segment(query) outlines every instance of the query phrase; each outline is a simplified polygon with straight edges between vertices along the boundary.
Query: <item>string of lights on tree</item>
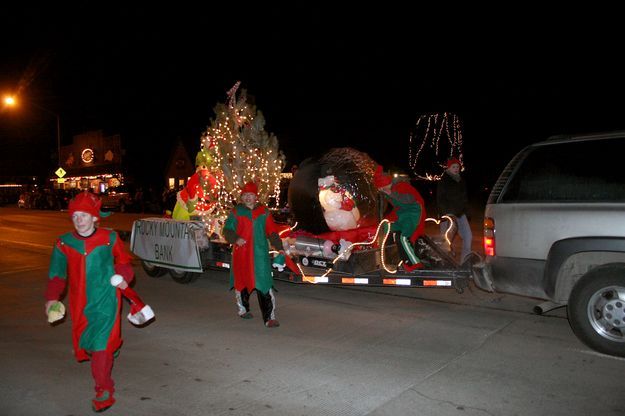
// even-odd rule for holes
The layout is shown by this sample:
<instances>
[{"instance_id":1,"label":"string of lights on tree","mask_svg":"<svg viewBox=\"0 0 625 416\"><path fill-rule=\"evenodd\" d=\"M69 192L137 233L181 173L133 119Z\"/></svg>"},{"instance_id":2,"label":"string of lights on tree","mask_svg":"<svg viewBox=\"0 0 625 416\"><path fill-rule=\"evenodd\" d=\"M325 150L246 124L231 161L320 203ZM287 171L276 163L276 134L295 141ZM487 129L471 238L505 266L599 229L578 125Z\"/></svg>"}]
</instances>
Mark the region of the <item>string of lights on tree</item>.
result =
<instances>
[{"instance_id":1,"label":"string of lights on tree","mask_svg":"<svg viewBox=\"0 0 625 416\"><path fill-rule=\"evenodd\" d=\"M435 181L440 179L446 166L446 161L453 157L457 158L464 167L462 150L463 142L462 128L459 117L453 113L441 113L425 114L418 117L414 131L410 134L409 151L409 165L414 176L419 179Z\"/></svg>"},{"instance_id":2,"label":"string of lights on tree","mask_svg":"<svg viewBox=\"0 0 625 416\"><path fill-rule=\"evenodd\" d=\"M246 90L239 90L240 82L237 82L228 92L228 103L218 103L214 109L216 117L201 137L201 151L209 154L213 161L209 169L217 180L216 190L208 193L216 197L209 212L211 217L224 217L237 202L240 196L240 190L245 183L253 180L258 186L258 199L260 203L277 206L279 202L280 188L280 175L285 165L285 155L279 150L277 137L265 130L265 120L261 112L248 102Z\"/></svg>"}]
</instances>

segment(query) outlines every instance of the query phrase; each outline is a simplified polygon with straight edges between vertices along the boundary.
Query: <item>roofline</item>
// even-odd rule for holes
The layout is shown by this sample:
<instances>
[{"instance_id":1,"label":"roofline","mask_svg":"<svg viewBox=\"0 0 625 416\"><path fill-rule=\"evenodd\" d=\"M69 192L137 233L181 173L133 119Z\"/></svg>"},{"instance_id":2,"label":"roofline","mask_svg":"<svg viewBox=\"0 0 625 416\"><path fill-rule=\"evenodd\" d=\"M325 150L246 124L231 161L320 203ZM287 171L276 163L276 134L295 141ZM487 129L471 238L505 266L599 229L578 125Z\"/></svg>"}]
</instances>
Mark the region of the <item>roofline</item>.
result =
<instances>
[{"instance_id":1,"label":"roofline","mask_svg":"<svg viewBox=\"0 0 625 416\"><path fill-rule=\"evenodd\" d=\"M548 142L559 141L580 140L597 139L601 139L618 138L625 137L625 130L617 130L619 131L601 132L593 133L573 134L569 134L555 135L548 138L542 143Z\"/></svg>"}]
</instances>

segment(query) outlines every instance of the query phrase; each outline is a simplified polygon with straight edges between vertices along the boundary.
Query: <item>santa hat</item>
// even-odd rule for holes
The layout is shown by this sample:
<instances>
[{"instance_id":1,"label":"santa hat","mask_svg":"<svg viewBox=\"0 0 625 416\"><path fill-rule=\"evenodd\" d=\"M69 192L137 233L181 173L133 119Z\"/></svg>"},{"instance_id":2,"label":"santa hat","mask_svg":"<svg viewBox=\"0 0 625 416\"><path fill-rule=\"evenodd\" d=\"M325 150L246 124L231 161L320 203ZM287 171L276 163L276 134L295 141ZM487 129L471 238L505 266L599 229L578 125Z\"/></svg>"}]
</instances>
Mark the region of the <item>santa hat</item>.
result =
<instances>
[{"instance_id":1,"label":"santa hat","mask_svg":"<svg viewBox=\"0 0 625 416\"><path fill-rule=\"evenodd\" d=\"M76 212L78 211L87 213L97 218L110 216L110 212L100 212L101 205L101 201L99 197L87 191L84 191L75 196L69 203L68 208L69 213L70 217Z\"/></svg>"},{"instance_id":2,"label":"santa hat","mask_svg":"<svg viewBox=\"0 0 625 416\"><path fill-rule=\"evenodd\" d=\"M457 165L462 166L461 162L456 158L452 158L448 159L448 160L446 165L448 169L449 168L454 164L459 164Z\"/></svg>"},{"instance_id":3,"label":"santa hat","mask_svg":"<svg viewBox=\"0 0 625 416\"><path fill-rule=\"evenodd\" d=\"M136 326L142 325L154 318L155 315L151 307L143 302L137 293L131 287L126 287L126 289L120 289L125 297L130 301L131 305L130 313L128 314L127 319ZM118 287L124 280L122 276L118 274L114 274L110 280L111 286Z\"/></svg>"},{"instance_id":4,"label":"santa hat","mask_svg":"<svg viewBox=\"0 0 625 416\"><path fill-rule=\"evenodd\" d=\"M376 171L373 178L374 185L378 188L382 188L392 183L392 178L389 176L384 174L381 165L377 165Z\"/></svg>"},{"instance_id":5,"label":"santa hat","mask_svg":"<svg viewBox=\"0 0 625 416\"><path fill-rule=\"evenodd\" d=\"M242 195L246 193L252 193L258 196L258 185L254 182L250 181L245 184L241 190L241 195Z\"/></svg>"}]
</instances>

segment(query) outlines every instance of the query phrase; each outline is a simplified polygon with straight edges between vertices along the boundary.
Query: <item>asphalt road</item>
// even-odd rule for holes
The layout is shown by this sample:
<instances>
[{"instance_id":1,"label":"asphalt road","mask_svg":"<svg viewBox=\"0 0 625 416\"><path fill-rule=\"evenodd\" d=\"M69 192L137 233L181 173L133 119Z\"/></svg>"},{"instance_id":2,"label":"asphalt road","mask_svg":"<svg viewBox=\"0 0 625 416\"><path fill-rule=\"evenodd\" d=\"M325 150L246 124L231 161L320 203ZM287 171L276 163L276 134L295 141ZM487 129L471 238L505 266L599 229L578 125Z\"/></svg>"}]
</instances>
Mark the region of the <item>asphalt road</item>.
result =
<instances>
[{"instance_id":1,"label":"asphalt road","mask_svg":"<svg viewBox=\"0 0 625 416\"><path fill-rule=\"evenodd\" d=\"M257 317L251 320L238 319L226 273L213 272L188 285L177 284L168 277L148 278L136 262L137 280L135 288L156 311L156 320L147 327L137 328L123 320L124 345L114 367L118 403L106 413L112 415L605 415L625 415L623 379L625 360L592 352L574 337L562 308L540 317L530 313L537 300L483 292L473 287L461 294L448 289L358 289L276 283L279 329L263 328L255 298L251 306ZM50 326L44 318L43 299L51 244L56 236L71 227L65 213L0 209L0 415L89 415L92 384L88 363L77 364L71 355L70 322ZM125 230L137 215L119 214L104 220L103 225Z\"/></svg>"}]
</instances>

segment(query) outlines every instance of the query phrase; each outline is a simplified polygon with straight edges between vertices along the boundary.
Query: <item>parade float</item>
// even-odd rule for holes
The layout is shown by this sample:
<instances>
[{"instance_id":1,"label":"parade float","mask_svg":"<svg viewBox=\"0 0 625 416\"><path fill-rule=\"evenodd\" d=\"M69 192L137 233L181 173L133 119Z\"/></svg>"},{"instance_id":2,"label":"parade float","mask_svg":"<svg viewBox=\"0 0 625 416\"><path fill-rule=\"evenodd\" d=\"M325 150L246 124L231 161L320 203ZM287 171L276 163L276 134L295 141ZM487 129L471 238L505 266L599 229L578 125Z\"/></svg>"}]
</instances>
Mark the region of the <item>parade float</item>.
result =
<instances>
[{"instance_id":1,"label":"parade float","mask_svg":"<svg viewBox=\"0 0 625 416\"><path fill-rule=\"evenodd\" d=\"M372 182L378 164L368 155L353 148L335 148L301 162L291 178L288 190L289 221L282 224L280 234L287 256L286 268L277 263L273 274L276 279L297 283L347 284L415 287L453 287L460 291L466 286L470 275L470 264L460 265L426 235L419 239L415 247L428 269L410 272L400 269L396 245L389 237L389 219L384 217L388 207ZM228 93L228 101L215 107L216 117L201 138L201 149L196 158L196 172L178 196L173 218L149 218L136 221L133 226L131 249L141 260L146 274L156 277L168 272L178 283L189 283L206 271L229 269L231 248L222 237L221 230L224 220L240 196L240 188L250 180L259 184L259 202L270 207L285 206L280 200L280 175L286 163L275 136L266 132L264 117L248 100L246 93L237 83Z\"/></svg>"},{"instance_id":2,"label":"parade float","mask_svg":"<svg viewBox=\"0 0 625 416\"><path fill-rule=\"evenodd\" d=\"M277 138L265 130L265 118L248 99L247 93L238 82L227 92L227 101L216 105L214 109L215 117L201 137L200 150L196 157L196 171L189 179L184 189L178 192L172 218L150 218L134 221L131 240L131 250L141 259L144 270L150 275L155 277L169 272L173 279L181 283L188 283L209 268L229 269L230 247L221 236L221 228L228 214L239 198L242 186L249 181L256 181L259 189L258 201L271 207L279 205L280 175L284 168L285 160L283 153L279 150Z\"/></svg>"}]
</instances>

